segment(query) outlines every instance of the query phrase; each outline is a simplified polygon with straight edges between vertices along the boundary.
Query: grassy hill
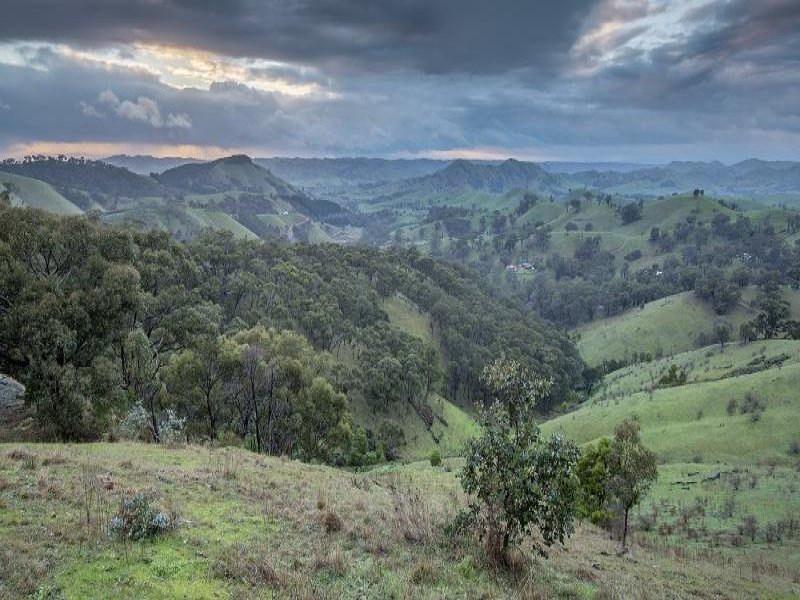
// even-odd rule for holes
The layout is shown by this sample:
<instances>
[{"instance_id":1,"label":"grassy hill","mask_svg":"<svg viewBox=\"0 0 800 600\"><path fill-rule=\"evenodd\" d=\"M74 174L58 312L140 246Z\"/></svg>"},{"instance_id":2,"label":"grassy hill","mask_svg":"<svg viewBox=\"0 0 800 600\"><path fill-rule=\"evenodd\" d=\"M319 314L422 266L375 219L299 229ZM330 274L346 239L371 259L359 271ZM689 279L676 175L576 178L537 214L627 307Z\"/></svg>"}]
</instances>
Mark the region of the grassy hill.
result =
<instances>
[{"instance_id":1,"label":"grassy hill","mask_svg":"<svg viewBox=\"0 0 800 600\"><path fill-rule=\"evenodd\" d=\"M42 181L10 173L0 172L0 190L6 190L10 192L13 205L18 206L43 209L57 214L66 215L81 214L83 211L56 191L52 186Z\"/></svg>"},{"instance_id":2,"label":"grassy hill","mask_svg":"<svg viewBox=\"0 0 800 600\"><path fill-rule=\"evenodd\" d=\"M196 446L174 449L132 444L71 445L0 445L0 592L10 597L119 598L421 598L629 598L790 597L798 590L784 570L771 570L755 577L738 561L722 564L685 555L673 557L645 546L635 546L632 557L616 555L616 543L598 530L583 524L562 548L554 546L549 560L536 559L526 547L513 574L498 573L485 564L479 540L449 536L446 527L464 501L450 460L437 469L421 462L357 473L261 456L233 448L212 450ZM160 506L179 516L180 528L148 542L118 542L108 537L108 523L124 496L138 490L152 490Z\"/></svg>"},{"instance_id":3,"label":"grassy hill","mask_svg":"<svg viewBox=\"0 0 800 600\"><path fill-rule=\"evenodd\" d=\"M251 238L283 237L294 241L337 242L355 242L362 236L357 217L334 202L309 196L251 161L249 157L238 155L205 163L189 161L152 177L132 172L120 165L148 165L148 157L111 157L114 164L80 159L45 159L19 163L4 163L0 179L9 183L18 192L15 204L42 208L61 214L75 214L88 210L99 210L103 220L114 223L131 222L147 228L167 230L184 239L194 238L205 229L226 230L238 237ZM179 159L165 159L158 164L168 164Z\"/></svg>"},{"instance_id":4,"label":"grassy hill","mask_svg":"<svg viewBox=\"0 0 800 600\"><path fill-rule=\"evenodd\" d=\"M583 358L590 364L597 365L606 360L626 360L637 354L647 353L654 357L668 356L695 348L698 335L702 333L711 334L714 321L718 317L707 303L697 298L693 292L684 292L645 304L642 308L631 309L620 315L596 320L575 329L576 342ZM748 288L744 292L738 305L725 317L733 326L734 336L741 324L753 319L756 312L750 305L757 295L755 288ZM800 291L784 289L783 296L790 303L793 318L800 316Z\"/></svg>"},{"instance_id":5,"label":"grassy hill","mask_svg":"<svg viewBox=\"0 0 800 600\"><path fill-rule=\"evenodd\" d=\"M229 192L234 190L247 191L273 196L285 196L294 192L291 186L268 171L254 164L248 156L236 155L205 163L183 164L156 175L156 179L165 186L196 194L211 194Z\"/></svg>"},{"instance_id":6,"label":"grassy hill","mask_svg":"<svg viewBox=\"0 0 800 600\"><path fill-rule=\"evenodd\" d=\"M795 390L800 389L800 340L771 340L748 344L706 348L632 366L607 375L601 387L583 407L543 424L545 432L560 431L584 444L612 434L615 426L626 418L634 417L642 428L642 440L658 454L660 477L653 491L637 511L637 525L643 537L658 545L682 545L707 553L773 563L779 570L799 563L800 545L796 536L787 535L782 527L800 511L800 496L795 492L800 481L797 465L800 442L797 425L800 401ZM687 384L666 388L659 382L673 364L686 373ZM741 534L742 521L753 514L759 526L752 541Z\"/></svg>"}]
</instances>

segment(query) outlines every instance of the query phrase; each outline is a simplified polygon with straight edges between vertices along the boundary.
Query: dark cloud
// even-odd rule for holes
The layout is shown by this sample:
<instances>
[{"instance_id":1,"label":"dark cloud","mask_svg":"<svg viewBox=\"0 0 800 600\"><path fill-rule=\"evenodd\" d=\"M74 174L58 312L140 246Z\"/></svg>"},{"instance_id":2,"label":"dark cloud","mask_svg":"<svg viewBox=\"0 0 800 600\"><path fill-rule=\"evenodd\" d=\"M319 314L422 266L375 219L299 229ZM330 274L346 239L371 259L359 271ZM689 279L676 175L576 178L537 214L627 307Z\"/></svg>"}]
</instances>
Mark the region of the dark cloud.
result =
<instances>
[{"instance_id":1,"label":"dark cloud","mask_svg":"<svg viewBox=\"0 0 800 600\"><path fill-rule=\"evenodd\" d=\"M494 72L523 67L547 68L570 48L586 11L594 4L594 0L562 0L558 2L534 2L507 0L395 0L266 0L193 1L185 0L28 0L5 12L0 22L0 39L60 41L95 46L122 44L140 41L191 46L233 56L262 57L284 61L323 64L330 68L378 70L389 68L410 68L430 72Z\"/></svg>"},{"instance_id":2,"label":"dark cloud","mask_svg":"<svg viewBox=\"0 0 800 600\"><path fill-rule=\"evenodd\" d=\"M795 0L733 0L680 9L667 2L646 1L484 2L327 0L200 2L185 0L31 0L0 18L0 41L12 41L25 66L0 64L0 147L36 140L119 142L261 149L262 154L325 155L389 155L487 149L511 155L593 160L741 159L750 156L795 158L800 142L800 4ZM118 65L94 64L35 42L61 42L136 59L135 41L188 46L231 57L262 58L267 62L242 62L246 80L233 80L224 73L205 89L170 87L155 74ZM247 86L248 76L316 87L314 92L300 98ZM622 24L595 39L590 33L608 22Z\"/></svg>"}]
</instances>

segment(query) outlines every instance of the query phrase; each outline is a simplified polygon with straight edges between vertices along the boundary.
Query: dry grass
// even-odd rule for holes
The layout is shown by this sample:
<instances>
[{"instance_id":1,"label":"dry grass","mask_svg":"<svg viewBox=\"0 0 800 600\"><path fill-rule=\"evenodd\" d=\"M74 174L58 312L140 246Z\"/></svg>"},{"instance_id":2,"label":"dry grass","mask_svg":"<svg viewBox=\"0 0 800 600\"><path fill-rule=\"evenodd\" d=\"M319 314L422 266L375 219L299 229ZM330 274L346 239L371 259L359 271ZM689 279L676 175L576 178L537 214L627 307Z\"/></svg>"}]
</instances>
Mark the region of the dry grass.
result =
<instances>
[{"instance_id":1,"label":"dry grass","mask_svg":"<svg viewBox=\"0 0 800 600\"><path fill-rule=\"evenodd\" d=\"M77 585L87 581L100 590L114 590L118 597L152 597L154 590L181 590L163 593L168 597L208 597L411 598L419 600L438 598L721 598L791 596L797 584L769 570L719 566L666 554L634 544L631 556L616 556L617 542L598 529L581 525L564 548L552 547L550 560L535 559L531 547L523 546L511 569L492 570L476 537L448 538L445 530L463 501L454 474L420 464L379 469L356 475L331 468L257 456L242 450L230 449L239 467L235 479L225 479L222 467L213 474L209 469L214 451L198 447L176 450L123 444L117 445L35 448L42 462L50 452L62 452L66 461L29 471L20 467L7 449L0 452L0 533L0 587L10 599L38 593L40 586L53 586L63 597L85 597L91 593ZM181 504L186 522L179 532L126 550L102 533L104 500L114 509L127 490L157 488ZM112 471L114 489L105 489L101 477ZM166 564L168 576L154 574L156 566Z\"/></svg>"},{"instance_id":2,"label":"dry grass","mask_svg":"<svg viewBox=\"0 0 800 600\"><path fill-rule=\"evenodd\" d=\"M254 587L264 585L284 590L287 586L289 579L287 575L274 568L270 561L268 548L259 544L238 544L223 551L218 559L214 562L212 567L214 576L226 579L234 579L248 586Z\"/></svg>"}]
</instances>

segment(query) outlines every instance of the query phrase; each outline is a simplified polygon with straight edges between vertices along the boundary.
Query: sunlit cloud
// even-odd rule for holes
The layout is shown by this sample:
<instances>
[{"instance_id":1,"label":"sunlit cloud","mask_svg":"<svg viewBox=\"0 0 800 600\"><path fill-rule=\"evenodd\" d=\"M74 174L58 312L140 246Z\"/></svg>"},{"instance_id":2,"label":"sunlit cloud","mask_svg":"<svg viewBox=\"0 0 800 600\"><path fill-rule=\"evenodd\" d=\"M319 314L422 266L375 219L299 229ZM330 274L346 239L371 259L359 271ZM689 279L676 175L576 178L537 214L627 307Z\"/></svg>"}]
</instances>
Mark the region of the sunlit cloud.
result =
<instances>
[{"instance_id":1,"label":"sunlit cloud","mask_svg":"<svg viewBox=\"0 0 800 600\"><path fill-rule=\"evenodd\" d=\"M35 60L36 53L47 52L58 57L111 70L124 70L151 77L162 84L177 89L195 88L207 91L214 83L232 81L259 91L284 94L290 96L306 96L312 94L333 95L332 90L323 90L323 79L319 72L313 68L258 58L232 58L197 49L163 45L137 43L120 47L82 49L63 44L37 43L0 43L0 63L47 71L47 65Z\"/></svg>"}]
</instances>

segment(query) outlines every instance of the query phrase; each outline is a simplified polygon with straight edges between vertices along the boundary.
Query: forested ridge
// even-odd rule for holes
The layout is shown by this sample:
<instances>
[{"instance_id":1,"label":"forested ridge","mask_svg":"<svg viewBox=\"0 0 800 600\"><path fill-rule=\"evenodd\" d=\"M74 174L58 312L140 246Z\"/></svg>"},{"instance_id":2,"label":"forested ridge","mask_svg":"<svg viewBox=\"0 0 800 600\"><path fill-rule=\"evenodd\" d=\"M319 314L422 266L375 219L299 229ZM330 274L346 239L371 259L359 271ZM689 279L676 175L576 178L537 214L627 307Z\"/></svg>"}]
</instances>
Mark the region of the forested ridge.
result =
<instances>
[{"instance_id":1,"label":"forested ridge","mask_svg":"<svg viewBox=\"0 0 800 600\"><path fill-rule=\"evenodd\" d=\"M0 208L0 370L27 385L26 400L36 405L39 422L48 437L58 439L95 439L112 436L132 409L138 410L146 423L146 434L157 440L169 431L171 420L186 420L186 435L198 439L232 435L263 451L334 461L363 461L365 433L374 448L373 433L361 431L348 409L348 400L358 396L378 413L392 403L409 403L423 421L433 418L426 399L434 390L465 406L485 395L479 375L489 360L503 353L552 377L555 382L544 409L562 401L581 374L582 364L570 340L513 300L496 298L476 277L463 268L423 256L414 249L390 249L235 240L228 232L208 233L186 244L164 233L103 224L91 216L59 217L38 210L13 208L5 201ZM390 324L380 301L401 292L431 317L431 344ZM393 429L388 425L382 436L389 445Z\"/></svg>"}]
</instances>

